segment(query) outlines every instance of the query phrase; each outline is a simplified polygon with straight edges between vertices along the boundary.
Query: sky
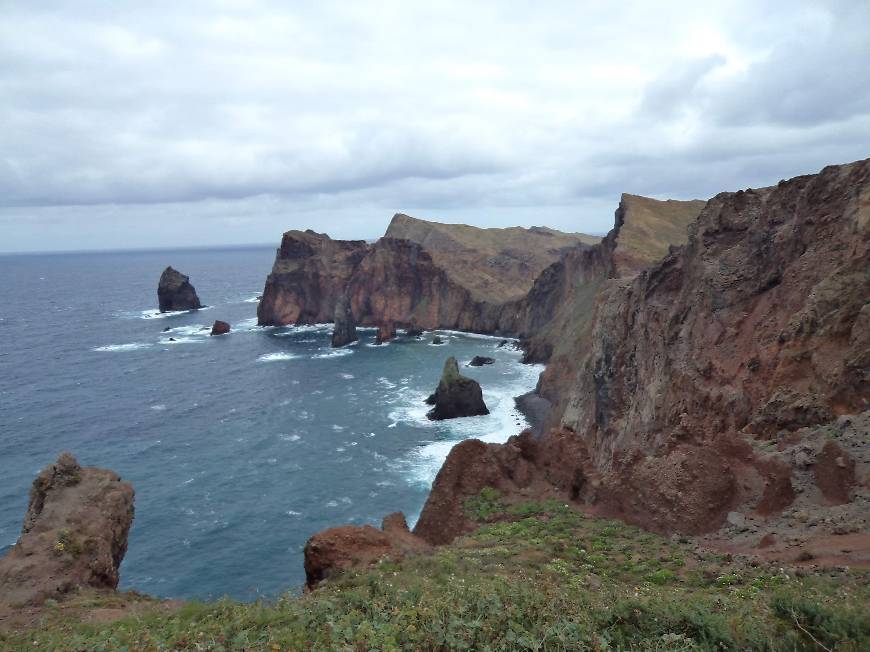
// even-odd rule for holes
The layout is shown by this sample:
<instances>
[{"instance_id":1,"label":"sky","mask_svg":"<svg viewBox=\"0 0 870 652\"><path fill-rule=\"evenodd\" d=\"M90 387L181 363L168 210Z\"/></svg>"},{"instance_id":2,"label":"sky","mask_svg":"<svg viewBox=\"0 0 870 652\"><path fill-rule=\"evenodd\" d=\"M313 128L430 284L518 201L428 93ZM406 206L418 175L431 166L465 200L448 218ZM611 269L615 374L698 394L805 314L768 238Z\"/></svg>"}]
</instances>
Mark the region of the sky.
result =
<instances>
[{"instance_id":1,"label":"sky","mask_svg":"<svg viewBox=\"0 0 870 652\"><path fill-rule=\"evenodd\" d=\"M606 233L622 191L667 199L709 198L719 192L764 185L870 155L870 2L855 0L764 2L458 1L279 2L248 0L145 2L0 0L0 251L138 248L278 243L283 230L308 227L343 239L381 236L393 213L481 226L544 225L568 231Z\"/></svg>"}]
</instances>

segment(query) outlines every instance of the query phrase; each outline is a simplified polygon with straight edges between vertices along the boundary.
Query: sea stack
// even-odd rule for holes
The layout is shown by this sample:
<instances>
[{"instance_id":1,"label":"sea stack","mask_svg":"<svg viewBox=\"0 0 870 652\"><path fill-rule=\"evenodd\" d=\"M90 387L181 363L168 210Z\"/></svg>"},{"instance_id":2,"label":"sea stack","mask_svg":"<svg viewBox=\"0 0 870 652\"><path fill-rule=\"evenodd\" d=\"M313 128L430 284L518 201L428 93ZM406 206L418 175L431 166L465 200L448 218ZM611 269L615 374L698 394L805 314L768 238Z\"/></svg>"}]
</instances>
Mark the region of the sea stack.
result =
<instances>
[{"instance_id":1,"label":"sea stack","mask_svg":"<svg viewBox=\"0 0 870 652\"><path fill-rule=\"evenodd\" d=\"M39 604L50 598L57 598L80 587L116 590L119 579L119 567L127 549L127 540L133 517L134 488L111 471L95 468L82 468L70 453L62 453L56 462L43 469L33 483L30 493L30 501L19 540L6 556L0 559L0 600L12 604Z\"/></svg>"},{"instance_id":2,"label":"sea stack","mask_svg":"<svg viewBox=\"0 0 870 652\"><path fill-rule=\"evenodd\" d=\"M355 324L348 300L345 296L341 296L336 303L334 321L334 327L332 337L332 347L341 347L358 340L358 337Z\"/></svg>"},{"instance_id":3,"label":"sea stack","mask_svg":"<svg viewBox=\"0 0 870 652\"><path fill-rule=\"evenodd\" d=\"M375 344L380 345L393 339L396 337L396 330L395 323L391 321L388 321L379 325L378 332L376 336Z\"/></svg>"},{"instance_id":4,"label":"sea stack","mask_svg":"<svg viewBox=\"0 0 870 652\"><path fill-rule=\"evenodd\" d=\"M474 380L461 375L455 358L451 356L446 361L440 382L434 394L427 399L427 403L435 406L427 415L429 419L437 420L490 414L483 400L481 386Z\"/></svg>"},{"instance_id":5,"label":"sea stack","mask_svg":"<svg viewBox=\"0 0 870 652\"><path fill-rule=\"evenodd\" d=\"M162 272L158 286L158 299L160 312L195 310L203 307L200 302L195 289L189 281L189 277L169 266Z\"/></svg>"}]
</instances>

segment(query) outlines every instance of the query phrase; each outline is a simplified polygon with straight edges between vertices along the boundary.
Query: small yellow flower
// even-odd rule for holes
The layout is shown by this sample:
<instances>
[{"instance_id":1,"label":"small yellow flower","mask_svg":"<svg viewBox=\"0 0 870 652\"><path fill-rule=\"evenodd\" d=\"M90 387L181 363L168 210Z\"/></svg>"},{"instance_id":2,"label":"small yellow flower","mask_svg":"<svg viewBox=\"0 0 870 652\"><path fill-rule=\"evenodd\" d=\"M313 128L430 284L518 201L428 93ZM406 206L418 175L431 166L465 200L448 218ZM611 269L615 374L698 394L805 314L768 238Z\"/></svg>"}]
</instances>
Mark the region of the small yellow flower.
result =
<instances>
[{"instance_id":1,"label":"small yellow flower","mask_svg":"<svg viewBox=\"0 0 870 652\"><path fill-rule=\"evenodd\" d=\"M54 547L55 551L60 552L64 552L65 550L65 546L63 542L59 541L55 543Z\"/></svg>"}]
</instances>

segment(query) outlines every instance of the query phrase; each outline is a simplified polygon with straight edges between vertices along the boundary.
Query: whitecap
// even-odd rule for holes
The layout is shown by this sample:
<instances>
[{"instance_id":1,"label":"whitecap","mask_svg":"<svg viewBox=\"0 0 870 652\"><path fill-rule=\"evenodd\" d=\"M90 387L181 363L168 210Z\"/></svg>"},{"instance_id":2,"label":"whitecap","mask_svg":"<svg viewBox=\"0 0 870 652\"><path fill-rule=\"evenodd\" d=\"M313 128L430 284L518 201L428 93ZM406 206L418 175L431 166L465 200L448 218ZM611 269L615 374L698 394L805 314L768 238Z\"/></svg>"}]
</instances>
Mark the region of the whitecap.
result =
<instances>
[{"instance_id":1,"label":"whitecap","mask_svg":"<svg viewBox=\"0 0 870 652\"><path fill-rule=\"evenodd\" d=\"M190 343L201 343L206 341L205 338L189 337L181 337L179 338L163 338L159 340L159 343L165 345L174 345Z\"/></svg>"},{"instance_id":2,"label":"whitecap","mask_svg":"<svg viewBox=\"0 0 870 652\"><path fill-rule=\"evenodd\" d=\"M96 352L125 352L143 349L152 346L148 343L135 342L133 343L108 345L93 348L92 350Z\"/></svg>"},{"instance_id":3,"label":"whitecap","mask_svg":"<svg viewBox=\"0 0 870 652\"><path fill-rule=\"evenodd\" d=\"M262 297L258 294L248 298L241 301L244 303L259 303Z\"/></svg>"},{"instance_id":4,"label":"whitecap","mask_svg":"<svg viewBox=\"0 0 870 652\"><path fill-rule=\"evenodd\" d=\"M348 373L343 373L339 374L340 377L347 380L353 379L356 377L352 374Z\"/></svg>"},{"instance_id":5,"label":"whitecap","mask_svg":"<svg viewBox=\"0 0 870 652\"><path fill-rule=\"evenodd\" d=\"M328 507L337 507L339 503L338 502L334 500L331 500L326 503L327 508Z\"/></svg>"},{"instance_id":6,"label":"whitecap","mask_svg":"<svg viewBox=\"0 0 870 652\"><path fill-rule=\"evenodd\" d=\"M337 348L324 353L316 354L311 357L317 359L326 359L340 357L352 354L354 350L347 348Z\"/></svg>"},{"instance_id":7,"label":"whitecap","mask_svg":"<svg viewBox=\"0 0 870 652\"><path fill-rule=\"evenodd\" d=\"M200 335L207 331L210 332L210 328L202 324L192 324L190 325L179 326L166 329L162 332L165 334L170 333L170 334L191 335Z\"/></svg>"},{"instance_id":8,"label":"whitecap","mask_svg":"<svg viewBox=\"0 0 870 652\"><path fill-rule=\"evenodd\" d=\"M332 426L332 430L339 432L343 431L345 428L342 426L337 424L333 424Z\"/></svg>"},{"instance_id":9,"label":"whitecap","mask_svg":"<svg viewBox=\"0 0 870 652\"><path fill-rule=\"evenodd\" d=\"M164 404L156 404L150 406L150 409L156 411L165 411L168 407Z\"/></svg>"},{"instance_id":10,"label":"whitecap","mask_svg":"<svg viewBox=\"0 0 870 652\"><path fill-rule=\"evenodd\" d=\"M288 510L286 513L287 515L292 517L301 516L302 514L303 513L293 510Z\"/></svg>"},{"instance_id":11,"label":"whitecap","mask_svg":"<svg viewBox=\"0 0 870 652\"><path fill-rule=\"evenodd\" d=\"M192 310L174 311L160 312L159 309L150 309L141 311L137 313L132 314L142 319L160 319L182 315L194 312L198 312L210 309L213 307L211 306L204 306L196 311Z\"/></svg>"},{"instance_id":12,"label":"whitecap","mask_svg":"<svg viewBox=\"0 0 870 652\"><path fill-rule=\"evenodd\" d=\"M279 438L285 441L294 442L301 440L301 436L294 434L279 434Z\"/></svg>"},{"instance_id":13,"label":"whitecap","mask_svg":"<svg viewBox=\"0 0 870 652\"><path fill-rule=\"evenodd\" d=\"M264 354L258 357L258 361L265 362L280 361L284 361L296 359L300 356L291 353L285 352L273 352L275 353Z\"/></svg>"}]
</instances>

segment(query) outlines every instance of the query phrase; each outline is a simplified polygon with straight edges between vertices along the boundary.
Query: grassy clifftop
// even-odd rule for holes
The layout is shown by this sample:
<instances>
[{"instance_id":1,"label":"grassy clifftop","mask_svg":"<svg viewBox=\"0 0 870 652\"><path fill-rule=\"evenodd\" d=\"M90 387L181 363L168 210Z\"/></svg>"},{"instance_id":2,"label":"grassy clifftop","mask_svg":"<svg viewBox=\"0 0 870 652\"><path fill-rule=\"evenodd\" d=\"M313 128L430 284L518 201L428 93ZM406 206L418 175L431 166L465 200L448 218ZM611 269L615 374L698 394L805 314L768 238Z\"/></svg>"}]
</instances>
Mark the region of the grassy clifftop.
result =
<instances>
[{"instance_id":1,"label":"grassy clifftop","mask_svg":"<svg viewBox=\"0 0 870 652\"><path fill-rule=\"evenodd\" d=\"M466 502L466 511L484 523L476 533L430 555L383 561L371 570L343 574L300 598L290 594L274 602L246 604L226 600L214 603L191 603L169 612L164 605L142 606L140 596L116 596L103 599L139 601L132 615L109 624L81 624L82 613L52 608L33 631L0 635L0 650L23 650L585 650L647 649L652 650L870 650L870 589L866 572L811 573L758 565L697 551L689 542L665 539L618 522L587 517L556 502L528 503L505 507L492 489ZM91 598L90 608L105 609L99 598Z\"/></svg>"},{"instance_id":2,"label":"grassy clifftop","mask_svg":"<svg viewBox=\"0 0 870 652\"><path fill-rule=\"evenodd\" d=\"M420 245L429 252L433 259L455 282L469 290L474 297L496 303L519 298L529 291L536 277L549 265L558 260L562 253L580 244L593 245L601 238L577 233L566 233L543 227L480 228L462 224L447 224L425 221L402 214L398 214L393 217L384 237L409 240Z\"/></svg>"}]
</instances>

